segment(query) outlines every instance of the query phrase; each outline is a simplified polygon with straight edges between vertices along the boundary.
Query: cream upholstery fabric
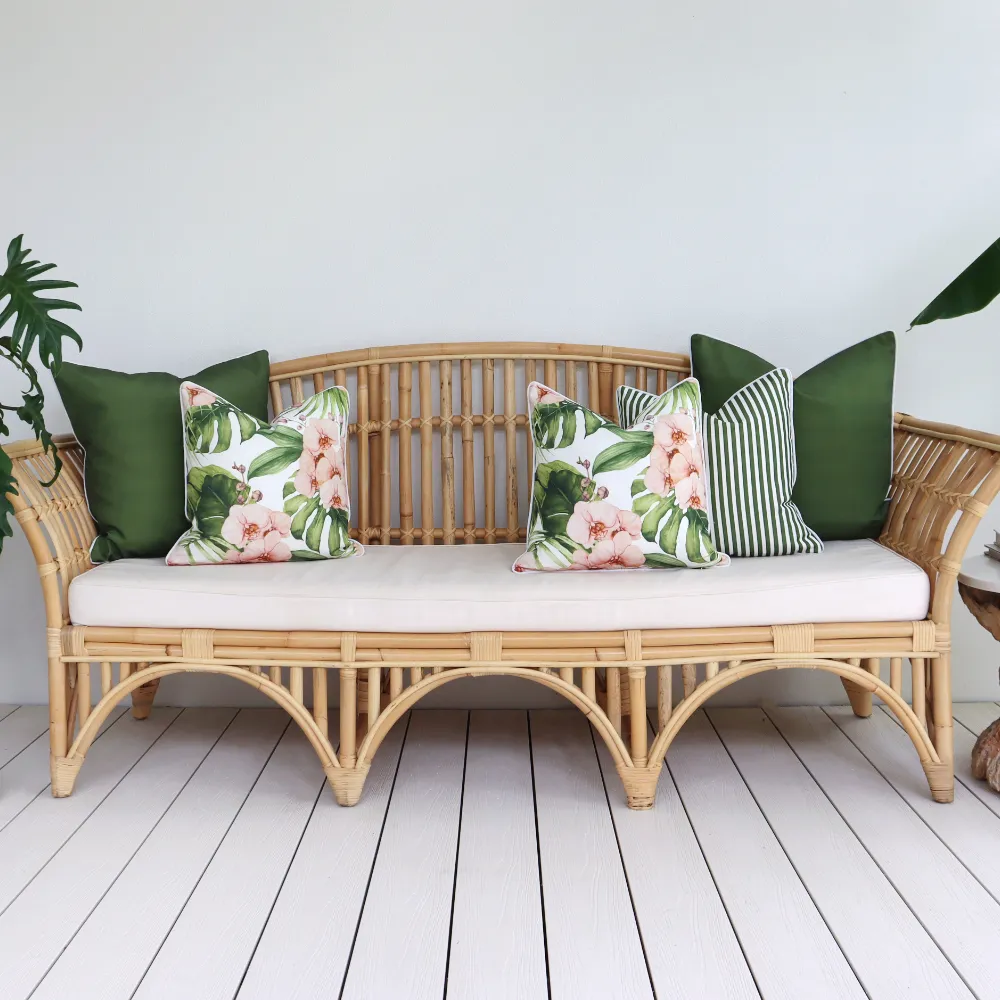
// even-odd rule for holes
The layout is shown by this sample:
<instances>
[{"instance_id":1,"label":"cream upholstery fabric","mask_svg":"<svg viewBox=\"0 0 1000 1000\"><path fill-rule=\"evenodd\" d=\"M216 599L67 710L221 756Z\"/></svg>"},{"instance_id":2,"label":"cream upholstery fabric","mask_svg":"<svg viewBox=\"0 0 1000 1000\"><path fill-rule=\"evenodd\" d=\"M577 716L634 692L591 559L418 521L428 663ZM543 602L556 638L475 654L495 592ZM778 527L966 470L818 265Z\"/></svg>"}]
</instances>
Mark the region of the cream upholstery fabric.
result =
<instances>
[{"instance_id":1,"label":"cream upholstery fabric","mask_svg":"<svg viewBox=\"0 0 1000 1000\"><path fill-rule=\"evenodd\" d=\"M548 574L512 573L509 566L524 547L518 544L368 547L364 557L348 560L233 566L166 567L161 560L127 559L100 565L73 580L70 590L70 618L77 625L278 630L340 630L384 632L523 631L575 631L789 624L800 622L918 620L927 616L929 583L922 569L870 540L828 542L824 553L760 559L734 559L730 567L701 570L645 570Z\"/></svg>"}]
</instances>

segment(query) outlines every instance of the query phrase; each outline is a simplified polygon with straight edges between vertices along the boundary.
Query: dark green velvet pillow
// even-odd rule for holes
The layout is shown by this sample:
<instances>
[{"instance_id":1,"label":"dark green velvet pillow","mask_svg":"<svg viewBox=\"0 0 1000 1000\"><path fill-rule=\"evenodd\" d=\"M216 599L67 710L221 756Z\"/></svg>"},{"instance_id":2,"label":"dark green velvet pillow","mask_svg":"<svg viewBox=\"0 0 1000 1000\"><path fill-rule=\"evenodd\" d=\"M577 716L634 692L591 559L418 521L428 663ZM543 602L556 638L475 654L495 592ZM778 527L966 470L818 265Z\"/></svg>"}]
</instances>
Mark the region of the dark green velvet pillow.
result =
<instances>
[{"instance_id":1,"label":"dark green velvet pillow","mask_svg":"<svg viewBox=\"0 0 1000 1000\"><path fill-rule=\"evenodd\" d=\"M892 436L895 336L889 331L861 342L830 357L794 380L793 417L796 440L797 478L792 497L807 524L825 540L877 538L886 518L892 469ZM777 366L748 351L708 336L694 335L691 343L692 373L700 382L705 413L714 413L737 391Z\"/></svg>"},{"instance_id":2,"label":"dark green velvet pillow","mask_svg":"<svg viewBox=\"0 0 1000 1000\"><path fill-rule=\"evenodd\" d=\"M184 512L185 484L180 397L181 378L163 372L128 374L64 362L55 381L76 436L85 451L85 483L88 505L99 531L90 552L93 562L108 562L122 557L163 557L189 525ZM267 420L269 357L262 351L215 365L188 377L262 420Z\"/></svg>"}]
</instances>

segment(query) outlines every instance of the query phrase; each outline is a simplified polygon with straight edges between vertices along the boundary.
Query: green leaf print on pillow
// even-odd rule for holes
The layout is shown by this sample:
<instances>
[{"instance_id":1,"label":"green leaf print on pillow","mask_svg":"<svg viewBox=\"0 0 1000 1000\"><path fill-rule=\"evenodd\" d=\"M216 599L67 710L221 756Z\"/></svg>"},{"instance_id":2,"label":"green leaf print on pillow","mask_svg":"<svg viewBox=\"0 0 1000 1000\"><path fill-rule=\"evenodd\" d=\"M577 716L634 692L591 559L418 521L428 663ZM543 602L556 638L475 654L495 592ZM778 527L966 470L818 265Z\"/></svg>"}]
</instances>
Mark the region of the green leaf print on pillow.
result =
<instances>
[{"instance_id":1,"label":"green leaf print on pillow","mask_svg":"<svg viewBox=\"0 0 1000 1000\"><path fill-rule=\"evenodd\" d=\"M350 506L346 480L346 437L349 400L343 387L329 388L278 416L272 424L264 424L198 386L185 382L181 388L187 464L186 509L193 526L174 546L167 558L168 564L279 562L295 559L338 558L364 551L350 537Z\"/></svg>"},{"instance_id":2,"label":"green leaf print on pillow","mask_svg":"<svg viewBox=\"0 0 1000 1000\"><path fill-rule=\"evenodd\" d=\"M700 433L700 395L697 383L687 379L646 405L630 427L622 428L547 387L532 382L528 389L529 417L535 448L535 466L527 535L527 551L514 563L514 570L609 569L648 567L707 567L723 561L712 544L706 501Z\"/></svg>"}]
</instances>

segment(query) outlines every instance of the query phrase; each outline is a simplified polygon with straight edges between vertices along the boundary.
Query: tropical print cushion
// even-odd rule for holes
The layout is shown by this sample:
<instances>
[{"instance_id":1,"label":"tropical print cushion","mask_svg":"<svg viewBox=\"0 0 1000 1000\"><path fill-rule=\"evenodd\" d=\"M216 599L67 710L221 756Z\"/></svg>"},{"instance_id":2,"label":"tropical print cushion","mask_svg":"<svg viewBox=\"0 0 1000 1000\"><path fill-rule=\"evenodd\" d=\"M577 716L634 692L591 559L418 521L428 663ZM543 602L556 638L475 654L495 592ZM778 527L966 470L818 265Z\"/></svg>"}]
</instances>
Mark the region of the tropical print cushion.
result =
<instances>
[{"instance_id":1,"label":"tropical print cushion","mask_svg":"<svg viewBox=\"0 0 1000 1000\"><path fill-rule=\"evenodd\" d=\"M708 567L723 561L712 541L700 430L700 389L695 379L687 379L655 399L632 425L623 428L538 382L528 386L529 423L534 445L534 474L525 553L514 562L514 571L540 570Z\"/></svg>"},{"instance_id":2,"label":"tropical print cushion","mask_svg":"<svg viewBox=\"0 0 1000 1000\"><path fill-rule=\"evenodd\" d=\"M350 508L346 470L346 449L349 400L346 388L332 387L279 414L270 424L242 411L222 397L192 382L183 382L180 389L186 472L186 513L191 525L167 554L167 565L273 562L338 558L362 553L363 548L349 537Z\"/></svg>"},{"instance_id":3,"label":"tropical print cushion","mask_svg":"<svg viewBox=\"0 0 1000 1000\"><path fill-rule=\"evenodd\" d=\"M796 477L796 458L792 411L792 377L788 369L773 369L735 392L714 414L704 414L704 439L707 458L710 502L713 518L713 539L718 549L731 556L750 557L822 552L823 544L819 536L807 525L792 498ZM619 414L639 418L659 397L624 385L616 393Z\"/></svg>"}]
</instances>

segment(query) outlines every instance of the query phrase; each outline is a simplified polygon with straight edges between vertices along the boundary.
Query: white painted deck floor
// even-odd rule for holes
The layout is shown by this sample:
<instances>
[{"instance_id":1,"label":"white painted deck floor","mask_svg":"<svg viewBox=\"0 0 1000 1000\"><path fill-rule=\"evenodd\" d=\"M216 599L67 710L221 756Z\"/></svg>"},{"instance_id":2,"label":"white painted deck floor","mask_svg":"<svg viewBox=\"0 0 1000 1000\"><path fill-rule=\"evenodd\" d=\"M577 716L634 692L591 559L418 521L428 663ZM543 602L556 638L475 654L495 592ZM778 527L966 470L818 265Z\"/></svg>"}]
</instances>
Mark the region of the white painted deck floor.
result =
<instances>
[{"instance_id":1,"label":"white painted deck floor","mask_svg":"<svg viewBox=\"0 0 1000 1000\"><path fill-rule=\"evenodd\" d=\"M932 803L915 753L899 727L881 710L860 721L843 708L714 709L693 719L669 752L653 812L629 813L610 758L576 711L416 711L382 746L357 808L338 808L306 741L277 710L157 709L146 723L118 713L93 746L72 798L49 797L45 708L0 708L0 999L72 1000L232 1000L471 998L790 998L982 998L1000 998L1000 797L969 775L968 756L976 733L1000 713L996 704L956 708L959 778L954 805Z\"/></svg>"}]
</instances>

